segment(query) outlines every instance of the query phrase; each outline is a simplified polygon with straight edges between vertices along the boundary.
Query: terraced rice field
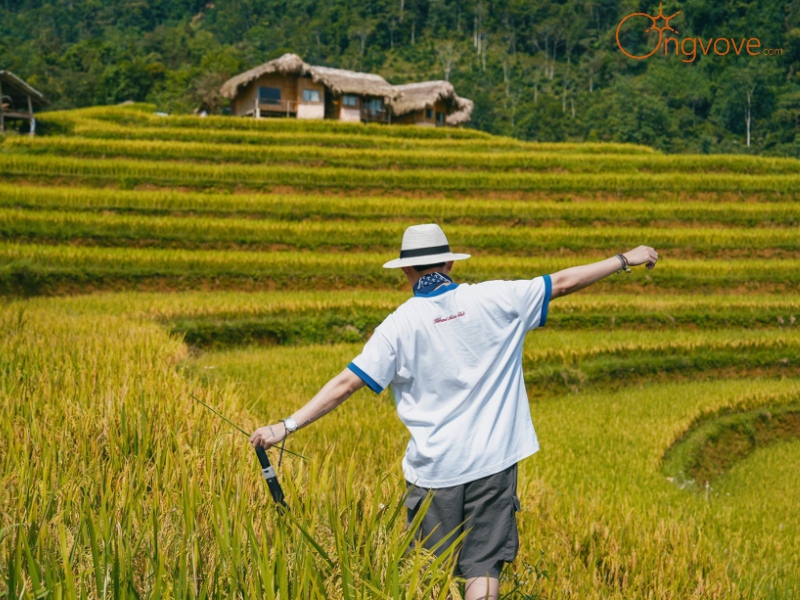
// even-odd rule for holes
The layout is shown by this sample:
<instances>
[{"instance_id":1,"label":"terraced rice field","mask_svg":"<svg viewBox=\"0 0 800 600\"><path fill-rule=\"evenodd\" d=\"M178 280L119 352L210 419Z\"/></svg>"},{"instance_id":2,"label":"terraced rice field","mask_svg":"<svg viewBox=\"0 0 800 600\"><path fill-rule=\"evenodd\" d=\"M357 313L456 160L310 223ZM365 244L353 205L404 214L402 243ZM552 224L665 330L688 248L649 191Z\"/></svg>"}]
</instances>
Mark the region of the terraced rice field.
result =
<instances>
[{"instance_id":1,"label":"terraced rice field","mask_svg":"<svg viewBox=\"0 0 800 600\"><path fill-rule=\"evenodd\" d=\"M631 145L528 143L470 131L225 118L159 117L145 104L42 114L40 138L9 137L0 144L0 401L0 595L9 598L432 598L461 597L446 556L438 562L410 544L404 521L401 458L408 436L395 414L391 393L360 392L336 411L293 437L289 448L310 458L284 457L279 473L291 512L276 512L246 439L191 400L194 394L249 430L292 413L357 354L375 326L410 295L401 273L380 267L396 254L405 226L432 221L442 224L454 249L474 254L452 272L458 281L532 277L647 244L660 251L659 268L612 276L590 289L552 302L547 326L528 335L524 355L526 382L542 451L520 464L520 552L502 576L504 598L790 598L800 595L800 294L800 161L742 156L669 156Z\"/></svg>"}]
</instances>

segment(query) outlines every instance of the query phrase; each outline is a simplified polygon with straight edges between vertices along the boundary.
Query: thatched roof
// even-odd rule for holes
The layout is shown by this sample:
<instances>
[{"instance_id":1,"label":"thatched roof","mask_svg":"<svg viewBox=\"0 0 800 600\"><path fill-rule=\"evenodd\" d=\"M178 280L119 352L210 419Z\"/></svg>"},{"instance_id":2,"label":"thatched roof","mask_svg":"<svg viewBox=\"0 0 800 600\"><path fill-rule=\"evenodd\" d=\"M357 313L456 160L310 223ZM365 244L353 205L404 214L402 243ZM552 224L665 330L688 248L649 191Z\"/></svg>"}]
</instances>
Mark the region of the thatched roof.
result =
<instances>
[{"instance_id":1,"label":"thatched roof","mask_svg":"<svg viewBox=\"0 0 800 600\"><path fill-rule=\"evenodd\" d=\"M288 74L311 77L313 81L321 83L330 89L336 94L343 94L348 93L382 97L391 100L397 95L392 86L379 75L352 71L343 69L310 65L306 63L298 56L294 54L288 53L277 59L268 62L234 77L225 82L220 90L224 98L232 99L236 96L240 87L248 84L261 76L273 73Z\"/></svg>"},{"instance_id":2,"label":"thatched roof","mask_svg":"<svg viewBox=\"0 0 800 600\"><path fill-rule=\"evenodd\" d=\"M365 73L329 67L312 66L312 77L316 76L315 81L319 80L338 94L348 93L373 96L381 96L391 100L396 96L392 86L382 77L376 74Z\"/></svg>"},{"instance_id":3,"label":"thatched roof","mask_svg":"<svg viewBox=\"0 0 800 600\"><path fill-rule=\"evenodd\" d=\"M237 95L239 87L245 86L255 79L271 73L307 75L310 68L299 56L288 53L277 59L268 62L233 77L225 82L221 88L221 93L223 97L232 99Z\"/></svg>"},{"instance_id":4,"label":"thatched roof","mask_svg":"<svg viewBox=\"0 0 800 600\"><path fill-rule=\"evenodd\" d=\"M458 109L457 111L451 114L446 117L446 125L455 126L468 122L471 118L471 113L474 107L474 102L468 98L457 97Z\"/></svg>"},{"instance_id":5,"label":"thatched roof","mask_svg":"<svg viewBox=\"0 0 800 600\"><path fill-rule=\"evenodd\" d=\"M393 86L395 91L401 95L393 104L393 111L395 115L401 115L430 106L442 99L454 110L458 109L457 96L453 86L449 81L439 80L413 83Z\"/></svg>"},{"instance_id":6,"label":"thatched roof","mask_svg":"<svg viewBox=\"0 0 800 600\"><path fill-rule=\"evenodd\" d=\"M471 113L474 107L473 101L458 96L452 84L448 81L438 80L392 86L400 95L399 99L393 102L393 111L395 115L400 115L434 105L439 100L445 101L448 109L453 112L446 117L446 124L455 126L468 122L471 117Z\"/></svg>"},{"instance_id":7,"label":"thatched roof","mask_svg":"<svg viewBox=\"0 0 800 600\"><path fill-rule=\"evenodd\" d=\"M2 84L3 94L12 97L23 97L30 96L33 104L39 106L43 106L49 104L42 93L36 90L23 80L10 71L6 70L0 70L0 81Z\"/></svg>"}]
</instances>

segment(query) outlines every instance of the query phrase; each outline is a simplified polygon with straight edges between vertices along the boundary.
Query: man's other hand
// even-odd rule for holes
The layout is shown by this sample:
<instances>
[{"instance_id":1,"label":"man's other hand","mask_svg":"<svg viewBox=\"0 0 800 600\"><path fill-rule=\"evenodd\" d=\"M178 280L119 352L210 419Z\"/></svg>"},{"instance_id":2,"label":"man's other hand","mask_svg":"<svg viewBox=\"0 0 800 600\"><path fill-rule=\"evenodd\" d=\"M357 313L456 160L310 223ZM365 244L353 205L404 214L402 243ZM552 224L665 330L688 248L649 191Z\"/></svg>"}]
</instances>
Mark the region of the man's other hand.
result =
<instances>
[{"instance_id":1,"label":"man's other hand","mask_svg":"<svg viewBox=\"0 0 800 600\"><path fill-rule=\"evenodd\" d=\"M654 268L659 257L657 252L652 247L644 246L640 246L632 250L625 252L624 256L627 260L629 266L636 266L645 264L648 269L652 269Z\"/></svg>"}]
</instances>

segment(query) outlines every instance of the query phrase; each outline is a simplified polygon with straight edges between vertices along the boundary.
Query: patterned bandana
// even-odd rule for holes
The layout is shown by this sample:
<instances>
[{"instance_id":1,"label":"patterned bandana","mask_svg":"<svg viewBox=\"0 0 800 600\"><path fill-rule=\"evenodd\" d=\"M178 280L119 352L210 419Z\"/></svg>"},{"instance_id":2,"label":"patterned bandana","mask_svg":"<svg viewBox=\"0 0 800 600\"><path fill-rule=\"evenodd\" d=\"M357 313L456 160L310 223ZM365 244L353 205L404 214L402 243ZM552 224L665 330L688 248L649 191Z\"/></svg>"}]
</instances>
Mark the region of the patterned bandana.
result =
<instances>
[{"instance_id":1,"label":"patterned bandana","mask_svg":"<svg viewBox=\"0 0 800 600\"><path fill-rule=\"evenodd\" d=\"M438 272L434 272L423 276L413 287L414 296L423 295L429 295L439 286L443 284L452 284L453 280L446 275Z\"/></svg>"}]
</instances>

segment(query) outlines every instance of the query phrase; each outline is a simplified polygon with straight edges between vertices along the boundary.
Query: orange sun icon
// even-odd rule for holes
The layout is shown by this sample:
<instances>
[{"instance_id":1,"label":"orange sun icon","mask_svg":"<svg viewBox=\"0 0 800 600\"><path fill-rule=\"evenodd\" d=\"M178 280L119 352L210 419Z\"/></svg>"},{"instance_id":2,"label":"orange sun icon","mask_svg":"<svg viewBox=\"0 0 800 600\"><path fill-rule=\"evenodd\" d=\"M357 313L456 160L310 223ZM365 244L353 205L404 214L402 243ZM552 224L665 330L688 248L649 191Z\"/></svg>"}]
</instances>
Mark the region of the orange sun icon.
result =
<instances>
[{"instance_id":1,"label":"orange sun icon","mask_svg":"<svg viewBox=\"0 0 800 600\"><path fill-rule=\"evenodd\" d=\"M652 24L650 28L645 29L645 33L654 30L658 30L662 35L665 30L673 31L676 35L678 31L669 25L669 20L681 13L679 11L669 16L663 15L663 5L659 4L659 14L654 17L650 15L646 15L652 20ZM664 19L664 26L659 28L656 24L659 19Z\"/></svg>"},{"instance_id":2,"label":"orange sun icon","mask_svg":"<svg viewBox=\"0 0 800 600\"><path fill-rule=\"evenodd\" d=\"M680 14L680 11L668 16L663 15L663 5L660 3L658 15L654 16L647 13L639 12L632 13L624 17L620 22L616 31L616 38L618 46L626 56L639 60L647 58L651 56L661 47L663 36L665 31L670 31L676 34L679 32L669 24L671 19ZM649 27L645 28L644 32L658 31L658 41L652 51L645 55L635 55L628 52L623 48L620 38L620 30L623 24L629 19L636 16L648 18L651 23ZM664 25L660 27L657 24L659 19L663 19Z\"/></svg>"}]
</instances>

